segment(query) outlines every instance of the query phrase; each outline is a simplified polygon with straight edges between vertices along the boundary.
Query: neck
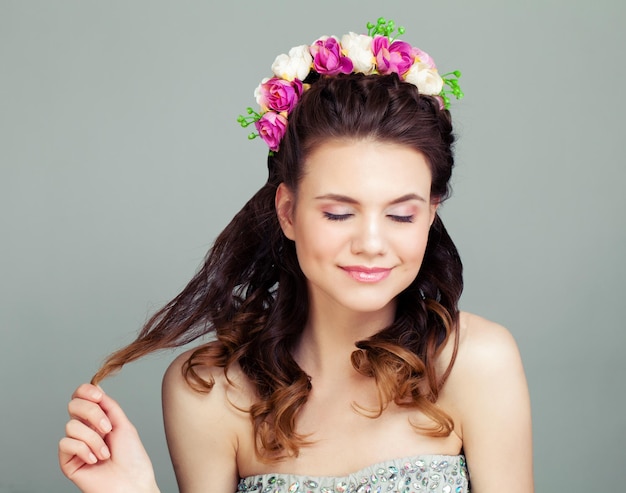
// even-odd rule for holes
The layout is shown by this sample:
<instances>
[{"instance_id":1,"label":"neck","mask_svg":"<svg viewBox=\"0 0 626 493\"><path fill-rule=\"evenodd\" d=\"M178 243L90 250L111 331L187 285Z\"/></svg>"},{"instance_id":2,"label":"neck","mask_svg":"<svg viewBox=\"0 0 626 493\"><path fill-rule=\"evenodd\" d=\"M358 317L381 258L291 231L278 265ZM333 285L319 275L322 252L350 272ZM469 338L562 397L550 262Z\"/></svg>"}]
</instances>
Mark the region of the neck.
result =
<instances>
[{"instance_id":1,"label":"neck","mask_svg":"<svg viewBox=\"0 0 626 493\"><path fill-rule=\"evenodd\" d=\"M356 373L351 364L351 353L357 349L355 345L358 341L368 338L390 324L393 320L395 312L395 304L391 303L383 309L375 312L355 312L333 303L327 303L311 300L308 320L296 349L294 356L299 365L311 376L321 378L329 375L336 379L339 376L351 377Z\"/></svg>"}]
</instances>

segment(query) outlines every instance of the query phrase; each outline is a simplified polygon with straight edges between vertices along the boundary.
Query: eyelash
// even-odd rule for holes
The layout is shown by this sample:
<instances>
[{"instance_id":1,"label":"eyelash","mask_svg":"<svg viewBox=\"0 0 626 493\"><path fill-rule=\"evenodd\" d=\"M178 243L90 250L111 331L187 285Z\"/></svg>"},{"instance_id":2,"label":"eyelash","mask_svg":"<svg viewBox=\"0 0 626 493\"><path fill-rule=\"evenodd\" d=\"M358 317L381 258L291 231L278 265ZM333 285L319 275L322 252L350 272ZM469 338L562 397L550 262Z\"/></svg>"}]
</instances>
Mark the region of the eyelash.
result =
<instances>
[{"instance_id":1,"label":"eyelash","mask_svg":"<svg viewBox=\"0 0 626 493\"><path fill-rule=\"evenodd\" d=\"M395 215L391 215L388 217L392 218L393 221L403 223L412 223L414 219L414 215L402 216Z\"/></svg>"},{"instance_id":2,"label":"eyelash","mask_svg":"<svg viewBox=\"0 0 626 493\"><path fill-rule=\"evenodd\" d=\"M323 213L326 218L327 219L333 221L342 221L347 220L350 216L351 218L352 214L334 214L327 212Z\"/></svg>"},{"instance_id":3,"label":"eyelash","mask_svg":"<svg viewBox=\"0 0 626 493\"><path fill-rule=\"evenodd\" d=\"M350 218L354 214L333 214L328 212L324 212L324 216L329 220L334 221L344 221ZM395 222L402 223L412 223L414 219L413 215L404 216L394 215L387 216Z\"/></svg>"}]
</instances>

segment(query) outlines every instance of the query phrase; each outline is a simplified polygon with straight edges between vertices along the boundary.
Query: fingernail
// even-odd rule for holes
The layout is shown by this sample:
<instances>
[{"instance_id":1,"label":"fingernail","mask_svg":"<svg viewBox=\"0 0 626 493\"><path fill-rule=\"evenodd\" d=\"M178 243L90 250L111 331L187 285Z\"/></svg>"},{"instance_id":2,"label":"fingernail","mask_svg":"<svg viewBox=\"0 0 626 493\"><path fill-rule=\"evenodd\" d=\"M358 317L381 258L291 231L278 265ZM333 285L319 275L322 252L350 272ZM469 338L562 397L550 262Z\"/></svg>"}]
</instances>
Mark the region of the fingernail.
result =
<instances>
[{"instance_id":1,"label":"fingernail","mask_svg":"<svg viewBox=\"0 0 626 493\"><path fill-rule=\"evenodd\" d=\"M110 453L107 447L105 446L103 446L100 451L102 456L106 459L107 459L110 457Z\"/></svg>"},{"instance_id":2,"label":"fingernail","mask_svg":"<svg viewBox=\"0 0 626 493\"><path fill-rule=\"evenodd\" d=\"M103 432L104 431L106 433L110 432L112 429L110 422L107 419L103 418L100 423L100 426Z\"/></svg>"},{"instance_id":3,"label":"fingernail","mask_svg":"<svg viewBox=\"0 0 626 493\"><path fill-rule=\"evenodd\" d=\"M91 394L92 398L96 400L102 398L102 392L98 391L99 390L94 390Z\"/></svg>"},{"instance_id":4,"label":"fingernail","mask_svg":"<svg viewBox=\"0 0 626 493\"><path fill-rule=\"evenodd\" d=\"M88 457L88 462L92 464L96 463L97 461L97 457L92 453L90 453Z\"/></svg>"}]
</instances>

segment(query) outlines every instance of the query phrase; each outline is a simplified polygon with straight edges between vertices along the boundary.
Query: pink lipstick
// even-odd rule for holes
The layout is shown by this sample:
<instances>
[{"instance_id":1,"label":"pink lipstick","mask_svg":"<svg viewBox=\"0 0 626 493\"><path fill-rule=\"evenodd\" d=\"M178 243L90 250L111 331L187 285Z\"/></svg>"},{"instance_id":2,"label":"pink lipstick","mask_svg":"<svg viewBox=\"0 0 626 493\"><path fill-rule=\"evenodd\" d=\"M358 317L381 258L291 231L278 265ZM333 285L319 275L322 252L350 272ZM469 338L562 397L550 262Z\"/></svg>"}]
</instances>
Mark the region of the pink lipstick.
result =
<instances>
[{"instance_id":1,"label":"pink lipstick","mask_svg":"<svg viewBox=\"0 0 626 493\"><path fill-rule=\"evenodd\" d=\"M388 277L391 271L390 268L355 266L345 266L341 268L356 281L367 283L374 283L379 282Z\"/></svg>"}]
</instances>

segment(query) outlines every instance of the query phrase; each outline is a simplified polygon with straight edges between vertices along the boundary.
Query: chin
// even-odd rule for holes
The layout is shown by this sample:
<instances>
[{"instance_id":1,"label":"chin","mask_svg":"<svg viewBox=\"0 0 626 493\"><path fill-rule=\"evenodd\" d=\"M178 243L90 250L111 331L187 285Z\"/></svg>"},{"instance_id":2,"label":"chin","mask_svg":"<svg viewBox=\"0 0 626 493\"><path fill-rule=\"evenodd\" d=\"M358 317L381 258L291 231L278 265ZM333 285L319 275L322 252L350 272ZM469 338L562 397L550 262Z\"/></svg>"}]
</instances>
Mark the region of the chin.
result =
<instances>
[{"instance_id":1,"label":"chin","mask_svg":"<svg viewBox=\"0 0 626 493\"><path fill-rule=\"evenodd\" d=\"M352 298L344 300L338 300L339 304L347 309L357 313L372 314L387 310L393 310L395 313L395 304L396 296L390 297L383 297L379 296L361 296L357 299Z\"/></svg>"}]
</instances>

